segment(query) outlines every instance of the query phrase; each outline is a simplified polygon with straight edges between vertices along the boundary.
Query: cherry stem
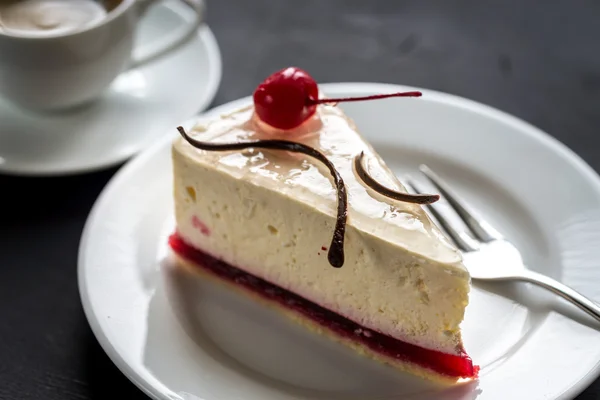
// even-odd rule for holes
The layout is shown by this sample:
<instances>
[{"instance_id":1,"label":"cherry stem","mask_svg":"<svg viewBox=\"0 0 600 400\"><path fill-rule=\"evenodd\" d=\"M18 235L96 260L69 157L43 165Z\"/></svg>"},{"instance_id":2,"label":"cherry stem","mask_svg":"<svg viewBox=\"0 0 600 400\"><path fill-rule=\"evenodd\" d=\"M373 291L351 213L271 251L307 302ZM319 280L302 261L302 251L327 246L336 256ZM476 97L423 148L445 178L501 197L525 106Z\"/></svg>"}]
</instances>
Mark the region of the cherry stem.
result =
<instances>
[{"instance_id":1,"label":"cherry stem","mask_svg":"<svg viewBox=\"0 0 600 400\"><path fill-rule=\"evenodd\" d=\"M307 105L314 105L328 103L348 102L357 101L371 100L387 98L394 97L418 97L422 96L422 93L418 91L412 91L410 92L401 92L386 94L380 94L367 96L357 97L335 98L329 98L317 99L309 98L307 101Z\"/></svg>"}]
</instances>

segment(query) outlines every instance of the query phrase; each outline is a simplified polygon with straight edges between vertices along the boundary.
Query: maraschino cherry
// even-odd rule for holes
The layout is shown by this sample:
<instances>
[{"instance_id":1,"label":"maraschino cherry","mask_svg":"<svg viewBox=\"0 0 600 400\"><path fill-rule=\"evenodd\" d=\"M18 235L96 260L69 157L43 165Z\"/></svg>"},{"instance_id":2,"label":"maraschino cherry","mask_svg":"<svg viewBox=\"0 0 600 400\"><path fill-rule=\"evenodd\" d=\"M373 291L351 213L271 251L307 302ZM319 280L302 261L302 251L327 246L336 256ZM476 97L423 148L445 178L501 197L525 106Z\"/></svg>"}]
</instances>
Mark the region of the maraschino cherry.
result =
<instances>
[{"instance_id":1,"label":"maraschino cherry","mask_svg":"<svg viewBox=\"0 0 600 400\"><path fill-rule=\"evenodd\" d=\"M265 123L277 129L288 130L295 128L314 115L318 104L369 100L393 97L420 97L422 92L414 91L375 95L360 97L318 99L319 92L317 82L305 71L295 67L288 67L276 72L268 77L258 86L253 95L255 111L259 118Z\"/></svg>"}]
</instances>

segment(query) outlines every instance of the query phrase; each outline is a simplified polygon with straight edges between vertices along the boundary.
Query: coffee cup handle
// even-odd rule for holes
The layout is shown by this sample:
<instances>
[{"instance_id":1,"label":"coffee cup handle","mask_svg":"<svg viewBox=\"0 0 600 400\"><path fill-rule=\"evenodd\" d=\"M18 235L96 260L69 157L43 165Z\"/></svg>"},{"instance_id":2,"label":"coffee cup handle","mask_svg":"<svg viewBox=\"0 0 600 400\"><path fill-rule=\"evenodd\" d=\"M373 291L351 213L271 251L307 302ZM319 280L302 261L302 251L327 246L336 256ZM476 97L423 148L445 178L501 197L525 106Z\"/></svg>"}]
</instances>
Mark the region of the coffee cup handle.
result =
<instances>
[{"instance_id":1,"label":"coffee cup handle","mask_svg":"<svg viewBox=\"0 0 600 400\"><path fill-rule=\"evenodd\" d=\"M175 37L167 37L166 40L143 46L151 49L140 55L136 54L138 49L135 50L129 65L129 69L145 65L175 50L185 43L195 35L198 28L203 22L205 11L205 5L204 0L179 0L195 12L196 15L194 19L185 29L185 31ZM160 2L162 0L138 0L137 3L139 16L143 17L148 8Z\"/></svg>"}]
</instances>

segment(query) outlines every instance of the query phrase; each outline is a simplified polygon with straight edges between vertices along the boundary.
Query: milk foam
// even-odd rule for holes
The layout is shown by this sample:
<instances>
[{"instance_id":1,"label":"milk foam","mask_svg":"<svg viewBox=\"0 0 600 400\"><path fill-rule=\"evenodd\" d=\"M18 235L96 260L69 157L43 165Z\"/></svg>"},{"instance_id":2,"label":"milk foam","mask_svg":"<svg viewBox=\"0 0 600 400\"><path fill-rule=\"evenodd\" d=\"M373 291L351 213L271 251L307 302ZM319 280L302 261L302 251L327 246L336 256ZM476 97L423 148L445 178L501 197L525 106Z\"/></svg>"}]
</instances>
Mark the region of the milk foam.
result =
<instances>
[{"instance_id":1,"label":"milk foam","mask_svg":"<svg viewBox=\"0 0 600 400\"><path fill-rule=\"evenodd\" d=\"M11 34L20 34L41 36L48 35L63 34L83 28L103 19L106 15L107 11L100 2L89 0L22 0L20 1L13 1L6 4L0 5L0 32L5 32Z\"/></svg>"}]
</instances>

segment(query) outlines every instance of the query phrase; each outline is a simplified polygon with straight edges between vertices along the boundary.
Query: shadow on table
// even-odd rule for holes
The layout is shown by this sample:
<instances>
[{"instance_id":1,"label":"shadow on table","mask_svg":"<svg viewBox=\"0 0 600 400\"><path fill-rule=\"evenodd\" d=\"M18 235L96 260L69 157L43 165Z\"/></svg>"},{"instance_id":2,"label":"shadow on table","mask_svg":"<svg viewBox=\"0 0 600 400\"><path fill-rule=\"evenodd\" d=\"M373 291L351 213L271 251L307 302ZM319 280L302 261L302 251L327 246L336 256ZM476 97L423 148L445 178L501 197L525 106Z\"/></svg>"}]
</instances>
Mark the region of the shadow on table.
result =
<instances>
[{"instance_id":1,"label":"shadow on table","mask_svg":"<svg viewBox=\"0 0 600 400\"><path fill-rule=\"evenodd\" d=\"M50 223L57 220L76 217L83 213L87 214L91 206L106 184L123 164L104 170L80 175L53 177L27 177L6 175L0 174L0 205L0 219L3 227L10 229L16 229L40 222Z\"/></svg>"}]
</instances>

